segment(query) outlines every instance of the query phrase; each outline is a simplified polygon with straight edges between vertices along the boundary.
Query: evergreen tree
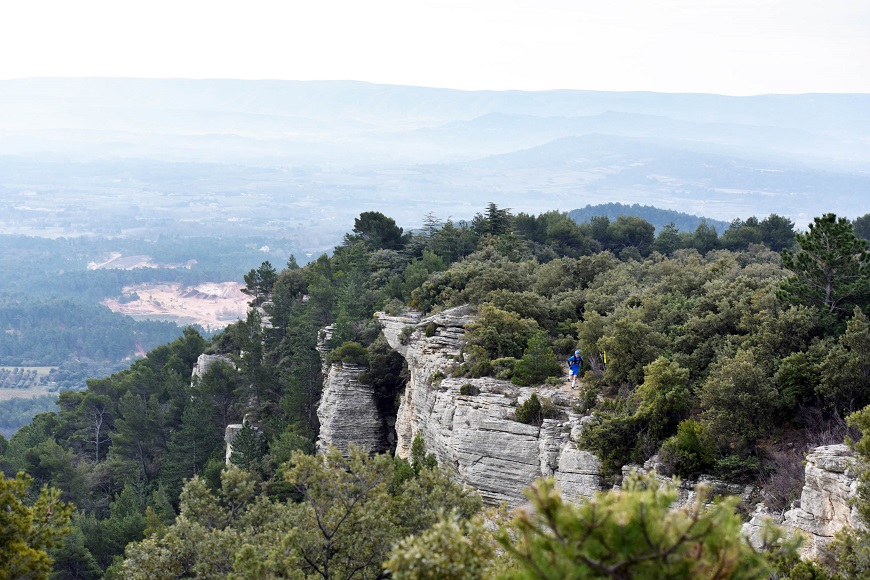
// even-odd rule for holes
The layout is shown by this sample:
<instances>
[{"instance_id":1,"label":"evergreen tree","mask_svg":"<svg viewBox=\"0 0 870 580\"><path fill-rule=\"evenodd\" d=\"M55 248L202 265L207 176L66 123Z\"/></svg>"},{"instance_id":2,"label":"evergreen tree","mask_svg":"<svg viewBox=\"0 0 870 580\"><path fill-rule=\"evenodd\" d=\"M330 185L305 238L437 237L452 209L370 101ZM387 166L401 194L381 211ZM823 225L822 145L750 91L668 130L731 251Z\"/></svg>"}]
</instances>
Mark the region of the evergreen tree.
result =
<instances>
[{"instance_id":1,"label":"evergreen tree","mask_svg":"<svg viewBox=\"0 0 870 580\"><path fill-rule=\"evenodd\" d=\"M827 312L841 317L856 305L864 305L870 297L870 254L867 241L856 236L851 224L844 218L838 218L833 212L814 219L809 226L809 232L796 235L799 249L795 252L785 248L782 252L783 267L791 271L793 275L783 283L784 296L799 303L818 306Z\"/></svg>"},{"instance_id":2,"label":"evergreen tree","mask_svg":"<svg viewBox=\"0 0 870 580\"><path fill-rule=\"evenodd\" d=\"M853 228L857 236L863 239L870 241L870 214L866 214L855 219L853 223Z\"/></svg>"},{"instance_id":3,"label":"evergreen tree","mask_svg":"<svg viewBox=\"0 0 870 580\"><path fill-rule=\"evenodd\" d=\"M244 469L250 470L254 464L262 459L266 452L265 443L262 435L249 423L245 422L239 432L232 441L230 460L232 464Z\"/></svg>"},{"instance_id":4,"label":"evergreen tree","mask_svg":"<svg viewBox=\"0 0 870 580\"><path fill-rule=\"evenodd\" d=\"M577 505L563 502L551 481L538 480L527 493L534 509L519 512L511 527L512 534L503 531L498 539L519 564L519 571L507 575L513 578L693 578L766 577L770 568L765 556L748 545L741 533L742 520L734 510L736 497L707 505L709 490L699 485L693 502L681 509L672 509L678 491L674 482L661 483L653 476L632 475L624 483L621 491L599 492L594 498ZM784 543L777 550L792 553L797 545L793 541ZM767 537L769 545L774 546L781 535L774 532Z\"/></svg>"},{"instance_id":5,"label":"evergreen tree","mask_svg":"<svg viewBox=\"0 0 870 580\"><path fill-rule=\"evenodd\" d=\"M673 252L682 247L682 242L679 233L679 231L673 223L669 223L661 230L652 245L652 249L666 255L671 255Z\"/></svg>"},{"instance_id":6,"label":"evergreen tree","mask_svg":"<svg viewBox=\"0 0 870 580\"><path fill-rule=\"evenodd\" d=\"M758 225L762 240L773 252L780 252L784 249L792 247L795 241L794 221L776 214L771 214Z\"/></svg>"},{"instance_id":7,"label":"evergreen tree","mask_svg":"<svg viewBox=\"0 0 870 580\"><path fill-rule=\"evenodd\" d=\"M526 386L542 383L549 376L559 376L562 372L561 366L558 362L549 341L544 332L537 332L529 338L527 347L522 358L515 363L513 373L512 382L517 385Z\"/></svg>"},{"instance_id":8,"label":"evergreen tree","mask_svg":"<svg viewBox=\"0 0 870 580\"><path fill-rule=\"evenodd\" d=\"M51 560L46 551L59 544L64 536L70 531L69 522L73 510L72 505L60 501L60 491L46 486L42 488L36 501L30 506L27 501L27 493L32 481L32 477L20 472L15 478L8 479L0 473L0 548L0 578L16 579L21 578L46 578L51 568Z\"/></svg>"}]
</instances>

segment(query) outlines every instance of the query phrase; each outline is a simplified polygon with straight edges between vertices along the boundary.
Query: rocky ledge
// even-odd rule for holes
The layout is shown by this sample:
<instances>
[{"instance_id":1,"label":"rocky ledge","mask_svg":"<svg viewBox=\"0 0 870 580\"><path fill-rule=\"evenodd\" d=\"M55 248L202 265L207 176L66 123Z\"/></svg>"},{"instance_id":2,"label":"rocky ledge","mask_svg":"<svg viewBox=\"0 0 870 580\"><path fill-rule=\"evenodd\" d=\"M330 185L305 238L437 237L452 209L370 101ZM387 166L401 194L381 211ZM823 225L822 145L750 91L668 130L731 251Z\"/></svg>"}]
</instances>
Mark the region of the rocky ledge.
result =
<instances>
[{"instance_id":1,"label":"rocky ledge","mask_svg":"<svg viewBox=\"0 0 870 580\"><path fill-rule=\"evenodd\" d=\"M539 477L551 476L556 479L565 497L574 500L590 496L601 488L599 462L593 454L576 448L576 437L580 430L582 417L572 410L573 402L560 387L520 388L506 381L489 378L476 379L445 377L457 366L466 326L472 319L469 307L457 307L423 319L411 316L395 317L382 314L378 317L390 345L406 358L411 375L396 418L397 456L408 457L412 441L418 433L422 435L428 452L435 455L439 463L452 469L459 480L477 489L487 503L506 502L515 507L525 502L522 490ZM533 393L550 399L563 415L561 419L545 419L541 427L515 422L513 410Z\"/></svg>"},{"instance_id":2,"label":"rocky ledge","mask_svg":"<svg viewBox=\"0 0 870 580\"><path fill-rule=\"evenodd\" d=\"M851 505L852 499L856 497L858 482L854 469L855 459L854 454L848 446L840 444L817 447L806 456L805 471L805 481L800 498L791 509L778 517L770 513L764 504L759 504L749 522L744 525L744 532L756 546L760 544L760 532L766 520L771 520L781 525L789 532L802 534L805 539L800 551L804 558L815 559L820 556L825 546L832 541L835 534L843 528L858 528L864 526L859 520L857 512Z\"/></svg>"}]
</instances>

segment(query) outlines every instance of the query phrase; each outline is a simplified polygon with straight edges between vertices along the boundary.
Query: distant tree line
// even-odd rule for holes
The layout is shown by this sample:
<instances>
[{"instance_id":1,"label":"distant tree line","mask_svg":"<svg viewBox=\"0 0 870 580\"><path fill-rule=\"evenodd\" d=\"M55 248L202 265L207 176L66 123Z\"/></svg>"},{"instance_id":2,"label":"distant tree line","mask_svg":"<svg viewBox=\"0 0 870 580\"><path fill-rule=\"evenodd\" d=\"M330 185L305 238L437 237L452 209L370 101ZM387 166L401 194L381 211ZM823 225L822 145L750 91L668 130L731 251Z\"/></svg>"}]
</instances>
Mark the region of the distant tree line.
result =
<instances>
[{"instance_id":1,"label":"distant tree line","mask_svg":"<svg viewBox=\"0 0 870 580\"><path fill-rule=\"evenodd\" d=\"M606 204L588 205L583 208L575 209L568 212L568 217L579 223L589 223L593 218L606 217L610 220L615 220L622 216L627 216L640 218L652 224L656 232L661 232L664 227L671 223L678 230L682 232L693 232L703 222L720 232L724 232L729 226L729 222L696 216L673 210L667 210L639 204L605 203Z\"/></svg>"},{"instance_id":2,"label":"distant tree line","mask_svg":"<svg viewBox=\"0 0 870 580\"><path fill-rule=\"evenodd\" d=\"M180 334L180 329L173 323L150 321L137 321L95 304L91 305L65 300L29 301L22 303L16 300L0 300L0 366L53 366L74 358L82 357L115 362L134 356L140 347L148 349L171 340Z\"/></svg>"}]
</instances>

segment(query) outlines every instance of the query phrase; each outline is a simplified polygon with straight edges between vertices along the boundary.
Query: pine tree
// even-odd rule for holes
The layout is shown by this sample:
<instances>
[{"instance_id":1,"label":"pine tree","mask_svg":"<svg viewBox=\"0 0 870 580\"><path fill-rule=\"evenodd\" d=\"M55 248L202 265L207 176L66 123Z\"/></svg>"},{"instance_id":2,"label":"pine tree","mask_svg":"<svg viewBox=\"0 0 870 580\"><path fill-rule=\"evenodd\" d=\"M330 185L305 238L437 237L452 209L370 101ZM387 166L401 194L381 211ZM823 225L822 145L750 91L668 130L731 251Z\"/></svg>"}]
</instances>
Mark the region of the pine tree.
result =
<instances>
[{"instance_id":1,"label":"pine tree","mask_svg":"<svg viewBox=\"0 0 870 580\"><path fill-rule=\"evenodd\" d=\"M562 371L545 333L538 331L530 338L522 358L515 363L512 383L522 386L528 386L541 383L549 376L558 376Z\"/></svg>"},{"instance_id":2,"label":"pine tree","mask_svg":"<svg viewBox=\"0 0 870 580\"><path fill-rule=\"evenodd\" d=\"M870 296L870 254L867 241L856 236L851 223L844 218L838 218L833 212L814 219L807 233L797 234L796 238L799 248L796 252L786 249L782 251L783 266L794 274L783 283L783 296L798 303L819 306L829 313L842 316L851 311L854 306L865 304Z\"/></svg>"},{"instance_id":3,"label":"pine tree","mask_svg":"<svg viewBox=\"0 0 870 580\"><path fill-rule=\"evenodd\" d=\"M45 550L59 544L63 537L70 531L69 522L73 509L71 505L60 501L60 491L53 488L43 487L35 503L27 505L26 500L28 489L32 481L31 477L20 471L14 479L7 479L0 471L0 578L46 578L51 569L51 559Z\"/></svg>"},{"instance_id":4,"label":"pine tree","mask_svg":"<svg viewBox=\"0 0 870 580\"><path fill-rule=\"evenodd\" d=\"M240 431L232 441L232 452L230 458L231 463L243 469L250 469L253 464L263 458L265 454L265 443L261 434L252 426L245 421Z\"/></svg>"}]
</instances>

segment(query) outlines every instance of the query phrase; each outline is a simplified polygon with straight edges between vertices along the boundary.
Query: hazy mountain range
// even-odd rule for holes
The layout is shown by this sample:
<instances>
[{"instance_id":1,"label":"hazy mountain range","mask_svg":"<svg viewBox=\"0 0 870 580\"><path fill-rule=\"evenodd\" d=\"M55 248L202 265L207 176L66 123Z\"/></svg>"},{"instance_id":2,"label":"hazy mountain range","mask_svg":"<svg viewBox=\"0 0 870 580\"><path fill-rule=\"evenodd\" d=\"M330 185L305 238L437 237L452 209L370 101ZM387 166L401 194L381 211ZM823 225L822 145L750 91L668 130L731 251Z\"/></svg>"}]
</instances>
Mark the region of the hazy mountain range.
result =
<instances>
[{"instance_id":1,"label":"hazy mountain range","mask_svg":"<svg viewBox=\"0 0 870 580\"><path fill-rule=\"evenodd\" d=\"M468 219L489 201L520 211L568 210L601 203L643 204L724 220L779 213L802 225L827 210L854 218L870 211L870 95L777 95L738 97L692 94L622 93L575 91L517 92L475 92L343 82L91 79L30 79L0 82L0 217L0 233L156 235L171 227L176 233L204 228L219 235L265 234L298 238L306 251L318 251L341 239L361 211L380 210L407 228L418 226L428 211L441 218Z\"/></svg>"}]
</instances>

